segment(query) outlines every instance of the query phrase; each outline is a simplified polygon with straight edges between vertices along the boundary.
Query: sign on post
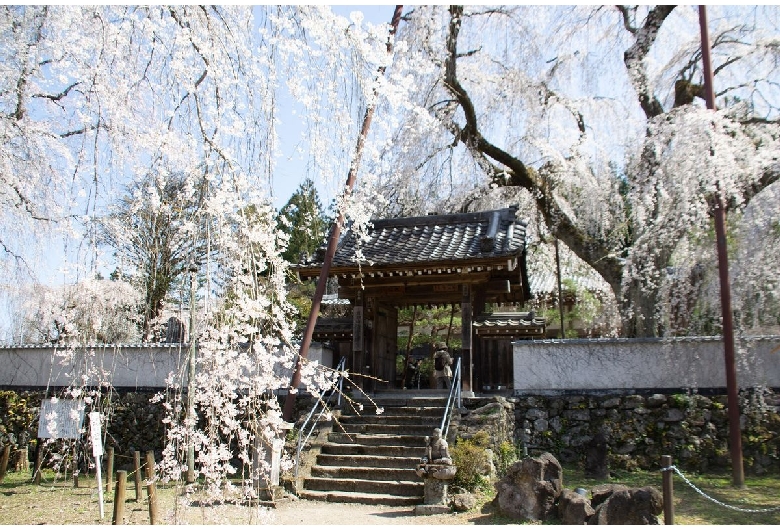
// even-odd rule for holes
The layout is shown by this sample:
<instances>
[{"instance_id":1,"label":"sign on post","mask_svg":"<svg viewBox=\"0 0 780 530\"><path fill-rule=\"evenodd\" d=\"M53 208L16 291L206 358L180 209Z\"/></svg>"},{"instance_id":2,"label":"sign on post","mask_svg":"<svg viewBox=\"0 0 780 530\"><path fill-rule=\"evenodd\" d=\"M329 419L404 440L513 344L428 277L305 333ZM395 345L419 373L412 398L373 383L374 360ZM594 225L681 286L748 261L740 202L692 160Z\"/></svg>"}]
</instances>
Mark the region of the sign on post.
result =
<instances>
[{"instance_id":1,"label":"sign on post","mask_svg":"<svg viewBox=\"0 0 780 530\"><path fill-rule=\"evenodd\" d=\"M104 517L103 494L103 490L101 474L101 464L100 459L103 455L103 451L101 435L101 427L100 414L97 410L89 413L90 423L90 438L92 443L93 453L95 460L97 485L98 491L100 515L101 521Z\"/></svg>"}]
</instances>

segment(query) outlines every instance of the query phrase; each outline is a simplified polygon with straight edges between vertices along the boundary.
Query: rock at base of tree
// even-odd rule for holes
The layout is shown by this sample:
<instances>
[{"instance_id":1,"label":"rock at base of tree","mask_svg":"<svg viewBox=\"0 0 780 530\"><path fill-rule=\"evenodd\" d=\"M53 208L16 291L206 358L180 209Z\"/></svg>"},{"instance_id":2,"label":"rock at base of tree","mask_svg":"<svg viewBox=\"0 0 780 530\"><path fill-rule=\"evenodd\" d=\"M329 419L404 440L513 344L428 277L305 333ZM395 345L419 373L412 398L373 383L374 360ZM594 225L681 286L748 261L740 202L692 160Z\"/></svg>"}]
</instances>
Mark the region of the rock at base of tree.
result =
<instances>
[{"instance_id":1,"label":"rock at base of tree","mask_svg":"<svg viewBox=\"0 0 780 530\"><path fill-rule=\"evenodd\" d=\"M554 514L555 503L562 491L562 469L560 464L554 456L549 453L545 453L535 458L527 458L512 465L505 476L496 485L497 493L494 503L501 514L523 521L544 521Z\"/></svg>"},{"instance_id":2,"label":"rock at base of tree","mask_svg":"<svg viewBox=\"0 0 780 530\"><path fill-rule=\"evenodd\" d=\"M609 478L608 458L608 437L604 430L600 430L587 445L586 449L584 474L586 478L591 478L603 480Z\"/></svg>"},{"instance_id":3,"label":"rock at base of tree","mask_svg":"<svg viewBox=\"0 0 780 530\"><path fill-rule=\"evenodd\" d=\"M558 502L558 512L562 525L581 525L586 524L590 517L594 515L595 511L586 497L568 489L564 489L562 492Z\"/></svg>"},{"instance_id":4,"label":"rock at base of tree","mask_svg":"<svg viewBox=\"0 0 780 530\"><path fill-rule=\"evenodd\" d=\"M476 497L472 494L467 492L453 495L451 503L453 508L456 512L466 512L474 508L477 502Z\"/></svg>"},{"instance_id":5,"label":"rock at base of tree","mask_svg":"<svg viewBox=\"0 0 780 530\"><path fill-rule=\"evenodd\" d=\"M649 486L641 488L632 488L615 491L606 501L597 506L595 513L589 520L587 524L610 525L631 525L660 524L657 515L662 513L663 503L661 493L654 487Z\"/></svg>"}]
</instances>

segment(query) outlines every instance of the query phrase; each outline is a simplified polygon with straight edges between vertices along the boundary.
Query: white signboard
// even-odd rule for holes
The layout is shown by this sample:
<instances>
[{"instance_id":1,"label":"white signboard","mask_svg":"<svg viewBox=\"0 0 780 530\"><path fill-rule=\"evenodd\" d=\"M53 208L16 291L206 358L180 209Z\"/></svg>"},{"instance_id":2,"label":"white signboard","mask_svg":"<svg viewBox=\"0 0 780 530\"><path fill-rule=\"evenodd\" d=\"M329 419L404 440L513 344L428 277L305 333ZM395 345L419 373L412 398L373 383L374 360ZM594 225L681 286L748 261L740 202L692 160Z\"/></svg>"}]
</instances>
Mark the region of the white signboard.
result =
<instances>
[{"instance_id":1,"label":"white signboard","mask_svg":"<svg viewBox=\"0 0 780 530\"><path fill-rule=\"evenodd\" d=\"M103 455L103 451L101 435L101 431L100 412L94 411L89 413L90 423L90 434L93 450L93 455L97 458Z\"/></svg>"},{"instance_id":2,"label":"white signboard","mask_svg":"<svg viewBox=\"0 0 780 530\"><path fill-rule=\"evenodd\" d=\"M80 438L80 431L84 420L85 410L84 400L44 400L41 404L39 421L38 438L65 439L76 439Z\"/></svg>"},{"instance_id":3,"label":"white signboard","mask_svg":"<svg viewBox=\"0 0 780 530\"><path fill-rule=\"evenodd\" d=\"M101 474L101 465L100 458L103 454L103 450L101 436L101 427L100 414L97 410L89 413L90 423L90 437L92 444L96 465L96 478L98 491L100 514L101 521L104 517L103 494L103 488Z\"/></svg>"}]
</instances>

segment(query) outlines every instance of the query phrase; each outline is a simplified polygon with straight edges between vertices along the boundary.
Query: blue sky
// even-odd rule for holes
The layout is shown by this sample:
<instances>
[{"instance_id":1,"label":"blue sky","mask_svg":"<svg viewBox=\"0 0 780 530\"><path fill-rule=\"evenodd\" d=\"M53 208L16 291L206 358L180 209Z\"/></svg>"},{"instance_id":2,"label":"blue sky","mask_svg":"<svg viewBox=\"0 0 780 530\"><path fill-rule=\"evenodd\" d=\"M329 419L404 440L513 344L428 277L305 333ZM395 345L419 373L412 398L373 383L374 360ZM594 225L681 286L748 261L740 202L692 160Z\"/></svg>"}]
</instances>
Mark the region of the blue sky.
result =
<instances>
[{"instance_id":1,"label":"blue sky","mask_svg":"<svg viewBox=\"0 0 780 530\"><path fill-rule=\"evenodd\" d=\"M292 114L292 105L288 102L282 102L282 124L279 131L279 136L283 155L277 164L273 184L274 206L278 209L282 207L306 177L305 160L295 152L296 146L300 143L301 131L298 118ZM331 7L335 13L348 18L350 13L354 11L361 11L364 16L364 20L373 24L390 23L396 5L335 5ZM327 208L334 196L321 186L313 174L312 178L318 185L318 191L322 205ZM345 183L347 178L346 173L342 178ZM307 147L300 145L304 153Z\"/></svg>"}]
</instances>

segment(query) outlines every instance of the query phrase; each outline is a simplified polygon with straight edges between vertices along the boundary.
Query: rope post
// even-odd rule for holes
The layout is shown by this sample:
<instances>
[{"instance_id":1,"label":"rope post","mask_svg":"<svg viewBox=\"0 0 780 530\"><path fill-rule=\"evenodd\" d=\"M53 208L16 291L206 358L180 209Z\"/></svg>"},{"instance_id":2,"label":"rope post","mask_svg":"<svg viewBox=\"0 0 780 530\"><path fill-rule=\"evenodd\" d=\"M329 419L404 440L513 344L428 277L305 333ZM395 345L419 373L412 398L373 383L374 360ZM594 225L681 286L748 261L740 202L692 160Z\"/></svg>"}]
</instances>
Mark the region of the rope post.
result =
<instances>
[{"instance_id":1,"label":"rope post","mask_svg":"<svg viewBox=\"0 0 780 530\"><path fill-rule=\"evenodd\" d=\"M36 485L40 485L41 481L41 477L42 457L43 457L42 450L42 439L38 438L36 443L35 464L33 474L33 483Z\"/></svg>"},{"instance_id":2,"label":"rope post","mask_svg":"<svg viewBox=\"0 0 780 530\"><path fill-rule=\"evenodd\" d=\"M78 460L79 456L78 447L76 441L73 448L72 470L73 486L75 488L79 488L79 469Z\"/></svg>"},{"instance_id":3,"label":"rope post","mask_svg":"<svg viewBox=\"0 0 780 530\"><path fill-rule=\"evenodd\" d=\"M124 510L127 476L127 471L121 470L117 472L117 480L114 497L114 508L113 512L112 525L124 524Z\"/></svg>"},{"instance_id":4,"label":"rope post","mask_svg":"<svg viewBox=\"0 0 780 530\"><path fill-rule=\"evenodd\" d=\"M150 525L155 525L157 521L157 510L155 476L155 468L154 451L147 451L146 456L146 474L148 505L150 520Z\"/></svg>"},{"instance_id":5,"label":"rope post","mask_svg":"<svg viewBox=\"0 0 780 530\"><path fill-rule=\"evenodd\" d=\"M141 502L142 498L141 477L141 460L140 451L134 451L134 467L135 499L136 503Z\"/></svg>"},{"instance_id":6,"label":"rope post","mask_svg":"<svg viewBox=\"0 0 780 530\"><path fill-rule=\"evenodd\" d=\"M114 460L114 450L113 446L109 446L107 449L106 479L106 492L110 491L111 484L113 480Z\"/></svg>"},{"instance_id":7,"label":"rope post","mask_svg":"<svg viewBox=\"0 0 780 530\"><path fill-rule=\"evenodd\" d=\"M0 458L0 483L3 481L7 472L8 463L9 461L11 448L10 444L4 446L1 460Z\"/></svg>"},{"instance_id":8,"label":"rope post","mask_svg":"<svg viewBox=\"0 0 780 530\"><path fill-rule=\"evenodd\" d=\"M663 499L664 523L666 525L673 525L674 523L673 485L673 480L672 457L669 455L662 455L661 460L661 464L663 471L662 485Z\"/></svg>"}]
</instances>

